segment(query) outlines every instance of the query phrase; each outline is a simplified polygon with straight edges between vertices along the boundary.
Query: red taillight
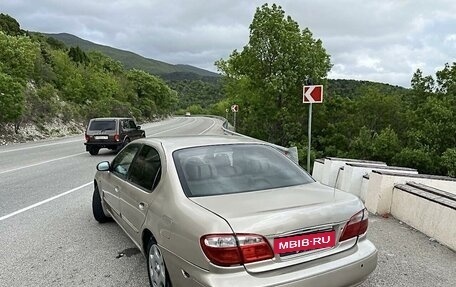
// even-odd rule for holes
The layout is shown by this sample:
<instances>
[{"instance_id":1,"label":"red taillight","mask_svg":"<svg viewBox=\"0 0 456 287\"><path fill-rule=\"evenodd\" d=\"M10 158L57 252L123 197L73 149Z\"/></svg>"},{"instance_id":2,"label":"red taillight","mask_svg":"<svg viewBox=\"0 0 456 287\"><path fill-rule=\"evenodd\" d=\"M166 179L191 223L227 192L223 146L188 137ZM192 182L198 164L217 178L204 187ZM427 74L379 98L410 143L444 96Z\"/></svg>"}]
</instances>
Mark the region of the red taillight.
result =
<instances>
[{"instance_id":1,"label":"red taillight","mask_svg":"<svg viewBox=\"0 0 456 287\"><path fill-rule=\"evenodd\" d=\"M114 140L116 141L120 141L120 137L119 134L115 134L114 136Z\"/></svg>"},{"instance_id":2,"label":"red taillight","mask_svg":"<svg viewBox=\"0 0 456 287\"><path fill-rule=\"evenodd\" d=\"M210 261L215 264L222 266L228 266L254 262L273 258L274 254L268 242L263 236L252 234L239 234L235 235L231 234L211 234L201 237L200 242L203 251Z\"/></svg>"},{"instance_id":3,"label":"red taillight","mask_svg":"<svg viewBox=\"0 0 456 287\"><path fill-rule=\"evenodd\" d=\"M348 240L349 239L363 234L367 231L368 225L368 213L367 209L364 209L352 216L349 221L345 226L342 232L342 234L339 240L340 241Z\"/></svg>"},{"instance_id":4,"label":"red taillight","mask_svg":"<svg viewBox=\"0 0 456 287\"><path fill-rule=\"evenodd\" d=\"M90 135L89 137L86 133L85 135L85 139L87 143L90 139Z\"/></svg>"}]
</instances>

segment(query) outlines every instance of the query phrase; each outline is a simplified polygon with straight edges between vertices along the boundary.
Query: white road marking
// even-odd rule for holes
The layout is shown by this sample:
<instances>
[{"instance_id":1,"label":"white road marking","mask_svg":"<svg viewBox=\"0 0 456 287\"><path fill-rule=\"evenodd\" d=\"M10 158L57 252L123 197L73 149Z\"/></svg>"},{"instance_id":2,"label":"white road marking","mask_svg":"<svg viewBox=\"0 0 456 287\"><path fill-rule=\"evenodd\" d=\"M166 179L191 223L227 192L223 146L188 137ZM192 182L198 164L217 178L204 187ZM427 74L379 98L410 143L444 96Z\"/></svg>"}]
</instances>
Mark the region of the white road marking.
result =
<instances>
[{"instance_id":1,"label":"white road marking","mask_svg":"<svg viewBox=\"0 0 456 287\"><path fill-rule=\"evenodd\" d=\"M57 195L44 200L29 206L16 211L1 217L0 216L0 221L4 220L21 213L49 202L61 197L83 188L91 184L93 184L93 182L89 182L87 183Z\"/></svg>"},{"instance_id":2,"label":"white road marking","mask_svg":"<svg viewBox=\"0 0 456 287\"><path fill-rule=\"evenodd\" d=\"M2 153L5 153L19 151L31 149L43 147L57 145L69 143L75 143L73 142L83 141L83 139L77 139L79 140L75 140L60 142L45 144L34 146L20 148L8 150L0 151L0 155Z\"/></svg>"},{"instance_id":3,"label":"white road marking","mask_svg":"<svg viewBox=\"0 0 456 287\"><path fill-rule=\"evenodd\" d=\"M171 131L176 129L181 128L185 126L189 125L195 122L196 120L196 119L186 124L179 126L176 127L171 129L166 130L156 133L155 133L150 136L154 135L157 135L162 133ZM149 137L148 135L147 137Z\"/></svg>"},{"instance_id":4,"label":"white road marking","mask_svg":"<svg viewBox=\"0 0 456 287\"><path fill-rule=\"evenodd\" d=\"M32 167L64 159L81 155L86 153L84 152L76 154L75 154L63 157L53 159L33 164L19 167L18 168L10 169L11 170L0 171L0 175L3 174L16 171L23 169ZM60 143L54 143L37 146L23 148L12 150L5 151L1 152L0 153L2 153L14 151L18 151L30 149L40 147L49 146L66 143L80 141L82 140L75 140L73 141L68 141ZM197 119L192 119L192 121L186 124L170 129L156 133L155 133L151 135L156 135L162 133L174 130L191 124L195 122L196 120Z\"/></svg>"},{"instance_id":5,"label":"white road marking","mask_svg":"<svg viewBox=\"0 0 456 287\"><path fill-rule=\"evenodd\" d=\"M2 174L19 170L44 164L60 160L85 154L85 152L81 153L79 153L63 157L53 159L33 164L12 169L4 171L1 171L0 174Z\"/></svg>"},{"instance_id":6,"label":"white road marking","mask_svg":"<svg viewBox=\"0 0 456 287\"><path fill-rule=\"evenodd\" d=\"M213 122L211 126L199 134L200 135L204 134L205 133L210 130L214 125L215 127L216 121L212 119L211 119Z\"/></svg>"},{"instance_id":7,"label":"white road marking","mask_svg":"<svg viewBox=\"0 0 456 287\"><path fill-rule=\"evenodd\" d=\"M92 184L92 181L57 195L44 200L29 206L16 211L1 217L0 216L0 221L2 221L16 215L54 200L63 196L71 193ZM0 172L0 174L15 171L22 169L39 165L63 159L80 155L86 152L71 155L42 162L34 164L13 169L5 171ZM182 126L179 126L175 128L160 132L153 134L154 135L173 130L186 126L195 122L196 119ZM216 120L212 120L213 124L208 128L199 134L202 134L209 130L216 124ZM48 145L54 145L53 143ZM59 144L58 142L54 144ZM33 146L29 148L34 148ZM23 149L28 149L27 147ZM41 145L44 146L46 145ZM22 149L17 149L20 150Z\"/></svg>"}]
</instances>

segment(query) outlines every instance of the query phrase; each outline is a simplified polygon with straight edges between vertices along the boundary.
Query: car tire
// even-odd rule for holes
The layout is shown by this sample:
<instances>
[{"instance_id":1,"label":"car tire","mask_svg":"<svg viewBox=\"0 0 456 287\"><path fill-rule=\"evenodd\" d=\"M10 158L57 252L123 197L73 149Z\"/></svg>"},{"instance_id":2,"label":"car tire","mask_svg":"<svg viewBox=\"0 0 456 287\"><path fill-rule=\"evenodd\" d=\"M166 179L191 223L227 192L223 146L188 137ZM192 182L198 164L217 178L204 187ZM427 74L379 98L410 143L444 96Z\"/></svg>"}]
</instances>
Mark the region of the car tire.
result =
<instances>
[{"instance_id":1,"label":"car tire","mask_svg":"<svg viewBox=\"0 0 456 287\"><path fill-rule=\"evenodd\" d=\"M106 215L104 210L103 207L102 201L98 188L98 186L95 186L93 194L92 203L92 209L95 220L99 222L100 223L104 223L112 220L112 218Z\"/></svg>"},{"instance_id":2,"label":"car tire","mask_svg":"<svg viewBox=\"0 0 456 287\"><path fill-rule=\"evenodd\" d=\"M89 153L92 155L97 155L99 152L99 148L95 147L91 147L89 150Z\"/></svg>"},{"instance_id":3,"label":"car tire","mask_svg":"<svg viewBox=\"0 0 456 287\"><path fill-rule=\"evenodd\" d=\"M163 256L157 243L154 238L150 238L147 248L146 252L147 258L147 267L150 286L154 287L159 286L170 287L172 286Z\"/></svg>"}]
</instances>

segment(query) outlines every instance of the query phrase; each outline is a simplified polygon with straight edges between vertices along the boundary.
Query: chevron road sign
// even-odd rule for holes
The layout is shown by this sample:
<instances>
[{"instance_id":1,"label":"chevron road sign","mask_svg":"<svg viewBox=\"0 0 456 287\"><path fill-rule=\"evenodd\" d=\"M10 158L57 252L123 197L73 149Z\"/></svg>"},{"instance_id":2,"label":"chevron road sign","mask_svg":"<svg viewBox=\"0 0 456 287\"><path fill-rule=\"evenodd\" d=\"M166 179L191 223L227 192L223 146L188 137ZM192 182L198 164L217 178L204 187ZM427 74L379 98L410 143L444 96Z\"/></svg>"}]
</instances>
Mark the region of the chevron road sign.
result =
<instances>
[{"instance_id":1,"label":"chevron road sign","mask_svg":"<svg viewBox=\"0 0 456 287\"><path fill-rule=\"evenodd\" d=\"M323 85L310 85L308 86L303 86L303 103L312 103L310 104L317 103L322 103L323 101Z\"/></svg>"}]
</instances>

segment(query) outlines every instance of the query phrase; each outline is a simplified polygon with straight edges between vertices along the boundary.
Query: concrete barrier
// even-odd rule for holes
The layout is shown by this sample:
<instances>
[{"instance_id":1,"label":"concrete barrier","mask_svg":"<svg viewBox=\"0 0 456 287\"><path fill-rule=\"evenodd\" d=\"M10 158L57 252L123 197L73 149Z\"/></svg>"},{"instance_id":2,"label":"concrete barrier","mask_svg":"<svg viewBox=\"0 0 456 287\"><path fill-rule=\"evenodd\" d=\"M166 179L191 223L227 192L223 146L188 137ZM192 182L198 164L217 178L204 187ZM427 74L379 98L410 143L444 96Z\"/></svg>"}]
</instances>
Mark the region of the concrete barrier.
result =
<instances>
[{"instance_id":1,"label":"concrete barrier","mask_svg":"<svg viewBox=\"0 0 456 287\"><path fill-rule=\"evenodd\" d=\"M414 174L418 174L418 171L415 169L402 167L388 166L381 166L373 164L367 163L353 163L347 162L345 166L343 171L340 176L341 180L340 186L336 186L342 190L353 194L361 198L361 188L363 180L363 176L370 173L374 170L386 171L407 173Z\"/></svg>"},{"instance_id":2,"label":"concrete barrier","mask_svg":"<svg viewBox=\"0 0 456 287\"><path fill-rule=\"evenodd\" d=\"M367 174L365 174L362 179L362 181L360 191L360 198L364 203L365 201L365 200L367 192L369 180L369 175Z\"/></svg>"},{"instance_id":3,"label":"concrete barrier","mask_svg":"<svg viewBox=\"0 0 456 287\"><path fill-rule=\"evenodd\" d=\"M323 174L324 165L325 159L315 159L313 166L312 173L312 177L316 180L320 182L322 182L321 181Z\"/></svg>"},{"instance_id":4,"label":"concrete barrier","mask_svg":"<svg viewBox=\"0 0 456 287\"><path fill-rule=\"evenodd\" d=\"M314 162L313 177L322 183L356 195L364 202L367 209L374 214L389 214L433 238L456 251L456 178L440 176L418 174L417 169L389 166L382 162L377 162L328 157L323 160L319 159Z\"/></svg>"},{"instance_id":5,"label":"concrete barrier","mask_svg":"<svg viewBox=\"0 0 456 287\"><path fill-rule=\"evenodd\" d=\"M429 236L441 243L456 251L456 195L446 197L445 194L451 194L425 185L412 185L408 184L399 184L394 187L392 194L391 214L398 219Z\"/></svg>"},{"instance_id":6,"label":"concrete barrier","mask_svg":"<svg viewBox=\"0 0 456 287\"><path fill-rule=\"evenodd\" d=\"M330 157L325 158L323 171L321 179L321 183L328 185L332 187L335 187L341 172L340 168L344 166L347 163L361 163L370 164L378 166L386 166L386 163L377 161L371 161L351 159Z\"/></svg>"},{"instance_id":7,"label":"concrete barrier","mask_svg":"<svg viewBox=\"0 0 456 287\"><path fill-rule=\"evenodd\" d=\"M377 214L387 214L391 212L392 196L394 186L398 184L404 184L409 181L425 184L429 186L443 190L449 191L456 194L456 178L440 176L394 172L378 170L373 170L369 176L369 181L365 199L365 207L371 212Z\"/></svg>"}]
</instances>

